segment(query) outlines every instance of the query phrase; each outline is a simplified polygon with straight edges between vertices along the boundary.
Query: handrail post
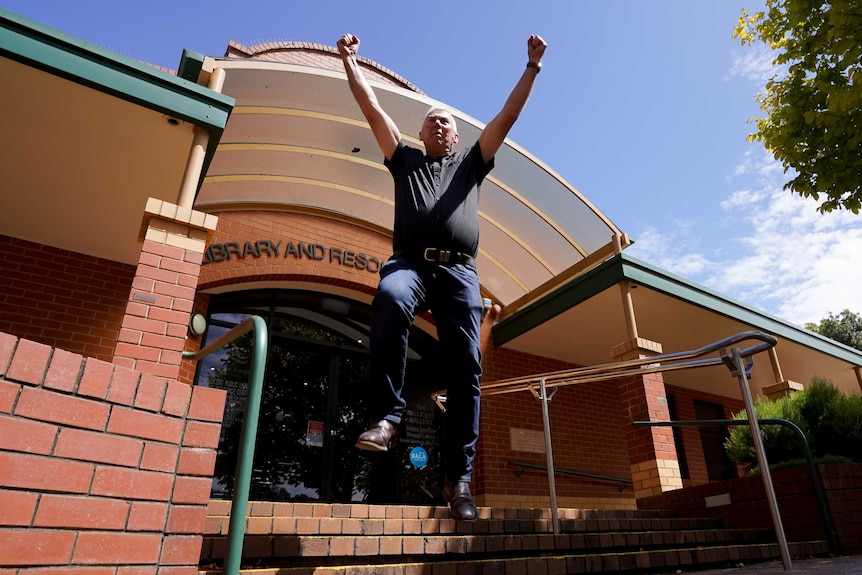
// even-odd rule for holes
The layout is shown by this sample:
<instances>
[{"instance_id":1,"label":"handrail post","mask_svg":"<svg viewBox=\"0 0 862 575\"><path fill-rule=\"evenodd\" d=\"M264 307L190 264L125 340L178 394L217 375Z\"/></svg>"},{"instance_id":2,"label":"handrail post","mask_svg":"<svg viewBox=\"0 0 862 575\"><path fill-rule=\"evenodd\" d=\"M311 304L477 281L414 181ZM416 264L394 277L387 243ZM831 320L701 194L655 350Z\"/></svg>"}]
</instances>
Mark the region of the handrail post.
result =
<instances>
[{"instance_id":1,"label":"handrail post","mask_svg":"<svg viewBox=\"0 0 862 575\"><path fill-rule=\"evenodd\" d=\"M738 379L748 418L756 454L760 467L776 535L785 571L792 569L792 563L771 476L751 393L749 387L742 356L738 347L734 346L731 350L732 359L735 366L734 374Z\"/></svg>"},{"instance_id":2,"label":"handrail post","mask_svg":"<svg viewBox=\"0 0 862 575\"><path fill-rule=\"evenodd\" d=\"M234 483L234 489L229 524L227 552L223 571L225 575L239 575L244 539L246 516L252 474L266 359L268 346L267 324L258 316L250 316L227 333L197 352L184 352L181 356L185 359L198 360L238 338L252 329L254 330L254 343L253 358L249 378L249 386L244 415Z\"/></svg>"},{"instance_id":3,"label":"handrail post","mask_svg":"<svg viewBox=\"0 0 862 575\"><path fill-rule=\"evenodd\" d=\"M555 483L555 471L552 447L548 404L550 400L547 393L546 381L544 378L540 380L540 399L542 403L543 420L548 474L548 479L550 495L551 516L553 525L553 532L556 536L560 531L557 503L557 495Z\"/></svg>"}]
</instances>

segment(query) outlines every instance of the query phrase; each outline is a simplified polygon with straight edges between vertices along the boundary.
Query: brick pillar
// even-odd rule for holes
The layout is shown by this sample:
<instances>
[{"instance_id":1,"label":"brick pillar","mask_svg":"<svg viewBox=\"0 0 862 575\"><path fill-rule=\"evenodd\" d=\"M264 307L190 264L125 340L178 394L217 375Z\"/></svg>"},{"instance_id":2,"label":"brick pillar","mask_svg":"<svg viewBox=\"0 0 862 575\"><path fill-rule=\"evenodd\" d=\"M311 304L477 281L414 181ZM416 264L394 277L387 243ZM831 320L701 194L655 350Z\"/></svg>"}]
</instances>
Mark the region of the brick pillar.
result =
<instances>
[{"instance_id":1,"label":"brick pillar","mask_svg":"<svg viewBox=\"0 0 862 575\"><path fill-rule=\"evenodd\" d=\"M672 431L670 427L635 428L628 424L625 430L636 499L654 496L666 491L682 488L682 481ZM666 393L662 373L628 376L620 381L620 395L628 423L635 421L666 421L670 419ZM635 338L612 348L611 354L615 361L643 358L663 353L661 344L641 338Z\"/></svg>"},{"instance_id":2,"label":"brick pillar","mask_svg":"<svg viewBox=\"0 0 862 575\"><path fill-rule=\"evenodd\" d=\"M216 228L217 217L151 198L147 204L141 230L142 249L117 344L114 353L113 363L142 372L173 379L178 378L185 341L206 242Z\"/></svg>"}]
</instances>

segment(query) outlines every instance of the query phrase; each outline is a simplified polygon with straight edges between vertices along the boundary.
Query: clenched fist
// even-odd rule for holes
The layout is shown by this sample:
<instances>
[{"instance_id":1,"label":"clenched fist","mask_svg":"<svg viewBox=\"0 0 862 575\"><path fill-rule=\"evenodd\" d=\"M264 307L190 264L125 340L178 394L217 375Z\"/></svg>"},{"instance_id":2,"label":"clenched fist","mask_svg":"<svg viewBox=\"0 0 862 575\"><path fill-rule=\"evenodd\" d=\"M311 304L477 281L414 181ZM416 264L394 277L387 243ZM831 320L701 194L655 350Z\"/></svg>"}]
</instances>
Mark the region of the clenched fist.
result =
<instances>
[{"instance_id":1,"label":"clenched fist","mask_svg":"<svg viewBox=\"0 0 862 575\"><path fill-rule=\"evenodd\" d=\"M546 42L538 35L531 35L527 42L528 50L528 61L533 62L540 62L545 50L547 46ZM356 40L357 44L358 47L358 40Z\"/></svg>"},{"instance_id":2,"label":"clenched fist","mask_svg":"<svg viewBox=\"0 0 862 575\"><path fill-rule=\"evenodd\" d=\"M337 45L339 52L342 57L353 56L357 55L360 43L360 41L354 34L345 34L338 40Z\"/></svg>"}]
</instances>

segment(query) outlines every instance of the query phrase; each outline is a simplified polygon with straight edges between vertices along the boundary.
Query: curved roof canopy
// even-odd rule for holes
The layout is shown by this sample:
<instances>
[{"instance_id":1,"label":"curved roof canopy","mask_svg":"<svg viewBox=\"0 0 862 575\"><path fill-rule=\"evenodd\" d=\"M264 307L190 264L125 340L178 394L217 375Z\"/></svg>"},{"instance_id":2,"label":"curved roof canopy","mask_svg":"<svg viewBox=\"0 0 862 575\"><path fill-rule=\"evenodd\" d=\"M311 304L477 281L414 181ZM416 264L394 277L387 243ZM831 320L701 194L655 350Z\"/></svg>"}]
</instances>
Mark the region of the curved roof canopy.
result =
<instances>
[{"instance_id":1,"label":"curved roof canopy","mask_svg":"<svg viewBox=\"0 0 862 575\"><path fill-rule=\"evenodd\" d=\"M336 54L330 54L328 68L253 59L204 59L204 70L220 68L225 71L224 93L236 99L236 104L195 205L207 213L243 209L293 210L346 219L391 236L393 224L393 184L373 135L352 97ZM477 263L484 292L497 301L516 308L561 282L613 255L615 235L624 248L629 240L600 212L573 187L530 154L507 140L496 156L496 166L483 185L480 201L480 251ZM442 105L403 82L399 86L379 74L365 73L383 107L400 128L405 142L422 147L416 135L430 105ZM484 125L464 113L447 106L457 119L461 145L473 145ZM370 73L382 69L376 64L364 61Z\"/></svg>"}]
</instances>

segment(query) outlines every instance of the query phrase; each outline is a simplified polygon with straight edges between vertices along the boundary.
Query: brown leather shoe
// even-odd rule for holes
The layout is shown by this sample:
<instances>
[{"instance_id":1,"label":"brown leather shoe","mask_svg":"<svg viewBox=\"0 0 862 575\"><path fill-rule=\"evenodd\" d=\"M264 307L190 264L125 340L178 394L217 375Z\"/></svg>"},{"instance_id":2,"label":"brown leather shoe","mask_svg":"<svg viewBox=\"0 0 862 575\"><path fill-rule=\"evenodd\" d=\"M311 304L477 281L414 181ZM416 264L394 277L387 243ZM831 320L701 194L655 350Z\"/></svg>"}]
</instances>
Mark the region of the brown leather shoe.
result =
<instances>
[{"instance_id":1,"label":"brown leather shoe","mask_svg":"<svg viewBox=\"0 0 862 575\"><path fill-rule=\"evenodd\" d=\"M470 490L470 484L467 482L452 482L447 480L444 485L443 496L445 500L449 503L450 515L453 519L463 521L475 521L477 517L476 505Z\"/></svg>"},{"instance_id":2,"label":"brown leather shoe","mask_svg":"<svg viewBox=\"0 0 862 575\"><path fill-rule=\"evenodd\" d=\"M374 423L364 432L359 436L355 446L359 449L369 451L386 452L394 445L397 434L397 428L394 424L387 420L381 420Z\"/></svg>"}]
</instances>

